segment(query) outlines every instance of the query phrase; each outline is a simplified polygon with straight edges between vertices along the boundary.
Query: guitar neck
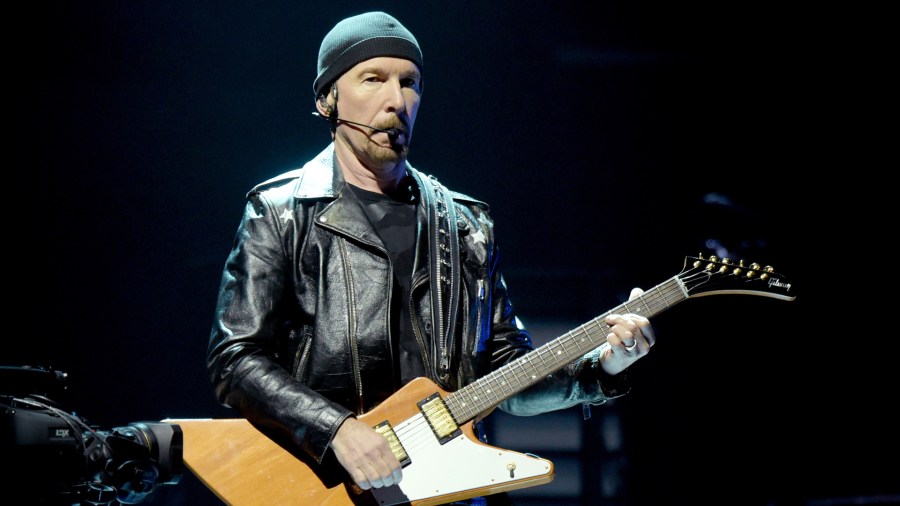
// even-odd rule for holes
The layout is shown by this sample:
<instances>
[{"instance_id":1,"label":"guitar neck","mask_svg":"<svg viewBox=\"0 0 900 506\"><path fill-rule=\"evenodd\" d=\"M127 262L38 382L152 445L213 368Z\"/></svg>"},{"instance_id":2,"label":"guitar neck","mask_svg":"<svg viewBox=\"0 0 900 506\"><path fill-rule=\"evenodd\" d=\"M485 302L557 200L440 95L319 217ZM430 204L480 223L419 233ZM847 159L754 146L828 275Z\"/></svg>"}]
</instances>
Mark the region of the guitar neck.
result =
<instances>
[{"instance_id":1,"label":"guitar neck","mask_svg":"<svg viewBox=\"0 0 900 506\"><path fill-rule=\"evenodd\" d=\"M548 375L564 367L590 351L606 343L610 328L605 321L607 315L630 313L651 317L688 298L688 294L680 278L676 276L645 292L640 296L618 306L511 362L451 394L444 399L455 420L461 424L540 381Z\"/></svg>"}]
</instances>

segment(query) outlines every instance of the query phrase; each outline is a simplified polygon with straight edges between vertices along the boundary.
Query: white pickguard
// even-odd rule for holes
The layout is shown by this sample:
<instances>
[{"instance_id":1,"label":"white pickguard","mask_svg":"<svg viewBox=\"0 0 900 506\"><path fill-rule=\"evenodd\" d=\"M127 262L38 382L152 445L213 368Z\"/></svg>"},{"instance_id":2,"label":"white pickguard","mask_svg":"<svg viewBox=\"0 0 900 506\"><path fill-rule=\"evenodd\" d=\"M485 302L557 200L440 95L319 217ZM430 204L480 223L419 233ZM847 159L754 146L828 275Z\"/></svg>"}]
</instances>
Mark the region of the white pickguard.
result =
<instances>
[{"instance_id":1,"label":"white pickguard","mask_svg":"<svg viewBox=\"0 0 900 506\"><path fill-rule=\"evenodd\" d=\"M460 435L442 445L429 427L422 414L417 414L394 428L397 436L410 458L410 464L403 468L403 477L399 485L372 490L373 496L384 506L431 498L479 488L500 486L506 483L546 475L552 471L552 465L549 461L524 454L480 444L472 441L464 435Z\"/></svg>"}]
</instances>

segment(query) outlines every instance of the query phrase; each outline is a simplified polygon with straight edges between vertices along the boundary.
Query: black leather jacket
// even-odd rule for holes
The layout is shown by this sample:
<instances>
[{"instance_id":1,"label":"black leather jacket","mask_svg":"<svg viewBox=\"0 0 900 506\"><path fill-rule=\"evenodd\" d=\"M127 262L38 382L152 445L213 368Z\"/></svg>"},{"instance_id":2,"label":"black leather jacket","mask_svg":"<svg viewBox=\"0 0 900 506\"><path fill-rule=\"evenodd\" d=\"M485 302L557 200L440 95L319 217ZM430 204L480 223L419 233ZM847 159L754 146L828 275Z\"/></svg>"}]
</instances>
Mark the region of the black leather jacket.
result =
<instances>
[{"instance_id":1,"label":"black leather jacket","mask_svg":"<svg viewBox=\"0 0 900 506\"><path fill-rule=\"evenodd\" d=\"M304 166L263 183L250 190L245 210L223 272L208 353L208 368L217 399L260 427L289 438L318 462L322 459L335 432L346 417L369 410L394 392L391 357L389 299L393 276L388 254L352 192L344 191L344 179L334 163L333 144ZM431 322L431 284L427 262L428 236L425 225L419 225L410 309L428 376L444 390L453 391L532 350L531 338L514 314L498 264L492 223L486 204L451 191L457 215L461 271L456 329L452 339L435 338ZM588 402L598 404L625 392L622 378L606 376L599 367L595 351L502 403L499 408L514 414L530 415ZM409 172L421 183L423 174L409 166ZM419 205L420 223L425 223L425 213Z\"/></svg>"}]
</instances>

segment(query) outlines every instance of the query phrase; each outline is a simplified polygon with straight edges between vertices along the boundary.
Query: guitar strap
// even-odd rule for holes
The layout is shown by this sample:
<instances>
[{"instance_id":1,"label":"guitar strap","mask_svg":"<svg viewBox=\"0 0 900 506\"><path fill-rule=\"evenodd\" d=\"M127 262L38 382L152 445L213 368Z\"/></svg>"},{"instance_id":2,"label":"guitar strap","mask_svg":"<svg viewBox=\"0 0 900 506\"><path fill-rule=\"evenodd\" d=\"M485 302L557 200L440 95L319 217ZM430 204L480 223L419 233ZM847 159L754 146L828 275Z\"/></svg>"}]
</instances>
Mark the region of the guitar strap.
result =
<instances>
[{"instance_id":1,"label":"guitar strap","mask_svg":"<svg viewBox=\"0 0 900 506\"><path fill-rule=\"evenodd\" d=\"M459 300L458 294L460 281L459 238L457 231L457 220L456 209L449 191L439 183L435 177L430 175L426 177L417 171L410 169L419 184L422 202L426 210L429 248L429 269L432 282L432 323L433 335L438 345L437 369L438 379L444 388L449 388L450 371L458 306Z\"/></svg>"}]
</instances>

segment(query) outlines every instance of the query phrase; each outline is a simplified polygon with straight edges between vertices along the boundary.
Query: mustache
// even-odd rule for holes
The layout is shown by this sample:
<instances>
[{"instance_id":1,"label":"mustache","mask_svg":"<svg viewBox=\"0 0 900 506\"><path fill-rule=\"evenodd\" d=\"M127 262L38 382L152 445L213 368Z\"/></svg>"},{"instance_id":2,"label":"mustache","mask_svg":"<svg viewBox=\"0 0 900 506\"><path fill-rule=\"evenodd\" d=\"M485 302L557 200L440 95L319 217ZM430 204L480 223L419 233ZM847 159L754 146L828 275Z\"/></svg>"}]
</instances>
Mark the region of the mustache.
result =
<instances>
[{"instance_id":1,"label":"mustache","mask_svg":"<svg viewBox=\"0 0 900 506\"><path fill-rule=\"evenodd\" d=\"M407 124L403 119L398 116L392 121L387 122L380 124L372 125L383 131L386 130L396 130L404 134L408 133L409 128Z\"/></svg>"}]
</instances>

